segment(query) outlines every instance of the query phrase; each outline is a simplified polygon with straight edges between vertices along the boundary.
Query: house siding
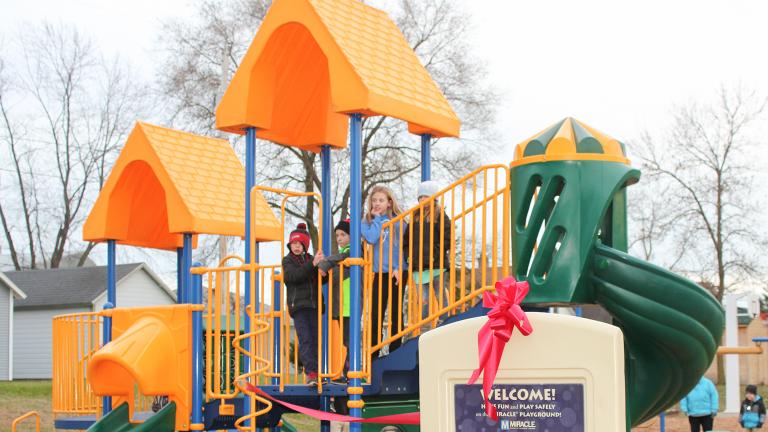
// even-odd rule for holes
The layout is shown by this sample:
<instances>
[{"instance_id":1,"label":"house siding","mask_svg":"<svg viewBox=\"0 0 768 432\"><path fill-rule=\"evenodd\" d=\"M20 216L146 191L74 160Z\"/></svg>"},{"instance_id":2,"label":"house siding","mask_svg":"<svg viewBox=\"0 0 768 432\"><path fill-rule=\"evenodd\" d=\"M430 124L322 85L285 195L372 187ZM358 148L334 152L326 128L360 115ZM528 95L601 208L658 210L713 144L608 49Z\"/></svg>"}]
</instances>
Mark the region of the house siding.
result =
<instances>
[{"instance_id":1,"label":"house siding","mask_svg":"<svg viewBox=\"0 0 768 432\"><path fill-rule=\"evenodd\" d=\"M10 332L11 328L12 306L12 298L13 294L11 290L0 281L0 381L6 381L11 379L10 372L10 358L9 360L11 335Z\"/></svg>"},{"instance_id":2,"label":"house siding","mask_svg":"<svg viewBox=\"0 0 768 432\"><path fill-rule=\"evenodd\" d=\"M121 280L116 287L117 291L117 307L133 307L146 306L167 305L175 303L172 297L167 294L147 272L142 269L132 273ZM106 291L94 301L94 310L101 311L106 300Z\"/></svg>"},{"instance_id":3,"label":"house siding","mask_svg":"<svg viewBox=\"0 0 768 432\"><path fill-rule=\"evenodd\" d=\"M82 312L88 312L89 308L70 308L66 309L16 310L14 314L14 350L13 354L14 360L14 379L50 379L52 362L52 320L54 316Z\"/></svg>"}]
</instances>

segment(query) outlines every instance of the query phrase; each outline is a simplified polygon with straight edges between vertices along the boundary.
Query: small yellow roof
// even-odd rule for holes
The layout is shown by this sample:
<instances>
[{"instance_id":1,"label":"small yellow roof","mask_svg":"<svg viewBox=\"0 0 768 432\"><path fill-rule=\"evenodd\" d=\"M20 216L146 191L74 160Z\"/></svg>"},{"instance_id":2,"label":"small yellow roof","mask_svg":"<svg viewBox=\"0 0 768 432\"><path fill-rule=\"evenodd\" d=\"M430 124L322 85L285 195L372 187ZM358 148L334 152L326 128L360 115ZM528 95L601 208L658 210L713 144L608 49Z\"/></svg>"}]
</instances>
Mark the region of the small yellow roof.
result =
<instances>
[{"instance_id":1,"label":"small yellow roof","mask_svg":"<svg viewBox=\"0 0 768 432\"><path fill-rule=\"evenodd\" d=\"M283 144L315 150L320 144L346 147L347 125L346 112L390 116L408 122L410 132L418 134L427 133L437 136L459 136L460 122L446 99L392 20L382 11L355 0L275 0L223 97L217 111L217 128L239 134L247 127L256 127L260 137Z\"/></svg>"},{"instance_id":2,"label":"small yellow roof","mask_svg":"<svg viewBox=\"0 0 768 432\"><path fill-rule=\"evenodd\" d=\"M624 144L617 140L571 117L567 117L545 129L517 145L515 149L515 160L512 165L519 165L528 163L561 160L599 160L617 162L629 164Z\"/></svg>"},{"instance_id":3,"label":"small yellow roof","mask_svg":"<svg viewBox=\"0 0 768 432\"><path fill-rule=\"evenodd\" d=\"M181 246L181 233L244 236L244 168L227 141L138 122L128 139L84 226L83 240L93 241L116 240L120 243L162 249L172 249ZM282 234L279 222L264 199L255 204L261 220L256 221L255 232L258 241L281 240Z\"/></svg>"}]
</instances>

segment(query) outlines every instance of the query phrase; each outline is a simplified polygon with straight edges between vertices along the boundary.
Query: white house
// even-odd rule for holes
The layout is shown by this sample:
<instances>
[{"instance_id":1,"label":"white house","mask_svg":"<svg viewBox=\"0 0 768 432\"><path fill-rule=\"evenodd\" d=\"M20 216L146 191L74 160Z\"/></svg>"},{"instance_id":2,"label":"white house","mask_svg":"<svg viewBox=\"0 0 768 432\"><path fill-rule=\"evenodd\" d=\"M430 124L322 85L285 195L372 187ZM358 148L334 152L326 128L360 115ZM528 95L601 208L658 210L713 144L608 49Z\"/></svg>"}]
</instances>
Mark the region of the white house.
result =
<instances>
[{"instance_id":1,"label":"white house","mask_svg":"<svg viewBox=\"0 0 768 432\"><path fill-rule=\"evenodd\" d=\"M13 331L14 303L16 299L25 299L27 295L2 273L0 271L0 381L5 381L10 380L13 375Z\"/></svg>"},{"instance_id":2,"label":"white house","mask_svg":"<svg viewBox=\"0 0 768 432\"><path fill-rule=\"evenodd\" d=\"M7 344L12 351L12 379L50 379L52 360L52 320L55 316L72 313L98 311L102 309L106 299L106 266L6 272L5 277L27 296L24 300L17 299L14 304L12 344ZM117 265L117 306L125 307L163 305L175 303L175 297L167 285L144 263ZM0 356L4 350L0 345Z\"/></svg>"}]
</instances>

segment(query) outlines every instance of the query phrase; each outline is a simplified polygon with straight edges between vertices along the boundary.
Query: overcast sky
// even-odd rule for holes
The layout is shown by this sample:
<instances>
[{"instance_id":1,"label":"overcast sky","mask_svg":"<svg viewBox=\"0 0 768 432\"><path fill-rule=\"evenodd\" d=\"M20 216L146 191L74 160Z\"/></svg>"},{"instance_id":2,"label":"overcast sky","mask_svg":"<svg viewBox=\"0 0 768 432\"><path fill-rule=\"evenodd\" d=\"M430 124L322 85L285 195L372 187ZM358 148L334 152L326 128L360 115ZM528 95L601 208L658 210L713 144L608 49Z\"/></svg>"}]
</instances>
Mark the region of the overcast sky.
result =
<instances>
[{"instance_id":1,"label":"overcast sky","mask_svg":"<svg viewBox=\"0 0 768 432\"><path fill-rule=\"evenodd\" d=\"M573 116L622 140L629 140L642 130L662 127L672 104L712 96L720 85L741 82L768 95L768 25L768 2L756 0L704 1L543 1L467 0L463 7L472 16L475 37L471 44L478 55L488 63L489 78L501 91L500 123L506 151L510 153L514 144L565 116ZM188 16L193 13L193 2L186 0L136 0L129 2L102 0L0 0L0 27L9 30L20 24L45 19L73 22L97 39L104 50L118 53L140 67L148 77L153 76L152 51L160 21L167 18Z\"/></svg>"},{"instance_id":2,"label":"overcast sky","mask_svg":"<svg viewBox=\"0 0 768 432\"><path fill-rule=\"evenodd\" d=\"M511 158L514 144L566 116L573 116L623 141L630 141L644 130L657 130L665 125L672 105L713 97L720 85L740 83L768 96L768 2L759 0L699 1L544 1L466 0L464 7L474 22L473 50L488 64L488 77L502 92L499 123L506 161ZM102 0L0 0L0 27L7 37L16 26L42 19L72 22L94 37L105 51L119 54L139 67L148 78L153 75L152 51L160 21L167 18L189 16L194 10L189 0L134 0L130 2ZM761 181L768 180L763 173Z\"/></svg>"}]
</instances>

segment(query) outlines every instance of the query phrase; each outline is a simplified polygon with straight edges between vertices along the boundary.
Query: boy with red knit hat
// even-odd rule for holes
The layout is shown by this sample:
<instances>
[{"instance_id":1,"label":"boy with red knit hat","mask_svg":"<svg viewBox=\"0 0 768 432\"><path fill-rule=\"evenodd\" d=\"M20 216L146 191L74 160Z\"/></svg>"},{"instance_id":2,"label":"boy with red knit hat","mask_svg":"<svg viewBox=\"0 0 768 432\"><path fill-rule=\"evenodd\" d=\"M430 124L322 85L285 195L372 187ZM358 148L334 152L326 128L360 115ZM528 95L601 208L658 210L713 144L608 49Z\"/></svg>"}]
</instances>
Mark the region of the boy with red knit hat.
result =
<instances>
[{"instance_id":1,"label":"boy with red knit hat","mask_svg":"<svg viewBox=\"0 0 768 432\"><path fill-rule=\"evenodd\" d=\"M310 236L304 223L300 223L290 234L287 246L290 252L282 259L283 277L286 287L287 303L290 315L293 319L298 340L299 358L304 367L308 385L317 384L318 358L318 291L317 266L323 258L322 251L318 251L317 255L313 257L309 252Z\"/></svg>"}]
</instances>

